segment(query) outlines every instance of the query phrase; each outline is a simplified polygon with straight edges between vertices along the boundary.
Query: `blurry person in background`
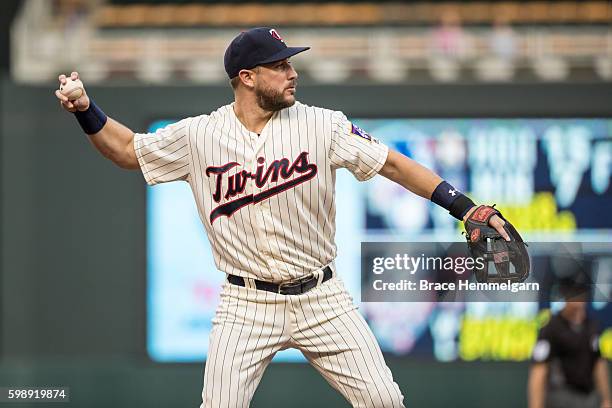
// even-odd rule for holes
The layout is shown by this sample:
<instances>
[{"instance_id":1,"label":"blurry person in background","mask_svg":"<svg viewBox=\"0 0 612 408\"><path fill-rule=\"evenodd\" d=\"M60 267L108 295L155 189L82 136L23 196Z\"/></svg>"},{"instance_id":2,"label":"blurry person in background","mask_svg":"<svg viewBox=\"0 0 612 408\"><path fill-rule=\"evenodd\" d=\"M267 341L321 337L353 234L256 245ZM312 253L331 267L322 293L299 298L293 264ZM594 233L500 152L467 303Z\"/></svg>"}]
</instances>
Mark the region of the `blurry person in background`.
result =
<instances>
[{"instance_id":1,"label":"blurry person in background","mask_svg":"<svg viewBox=\"0 0 612 408\"><path fill-rule=\"evenodd\" d=\"M89 50L88 45L95 29L91 21L96 8L101 5L103 0L56 0L49 2L55 16L53 30L49 30L41 39L41 46L45 51L45 53L62 53L62 66L69 67L76 65L83 66Z\"/></svg>"},{"instance_id":2,"label":"blurry person in background","mask_svg":"<svg viewBox=\"0 0 612 408\"><path fill-rule=\"evenodd\" d=\"M507 62L512 62L515 58L517 53L518 41L516 34L510 25L507 17L503 15L497 15L494 19L493 27L489 41L489 47L492 55Z\"/></svg>"},{"instance_id":3,"label":"blurry person in background","mask_svg":"<svg viewBox=\"0 0 612 408\"><path fill-rule=\"evenodd\" d=\"M57 17L60 27L64 29L68 33L79 28L83 24L87 23L87 16L93 11L100 1L98 0L55 0L53 3L54 13Z\"/></svg>"},{"instance_id":4,"label":"blurry person in background","mask_svg":"<svg viewBox=\"0 0 612 408\"><path fill-rule=\"evenodd\" d=\"M597 325L587 314L587 305L589 289L588 285L579 285L563 281L561 285L561 292L566 302L561 311L551 317L550 321L540 330L537 342L533 350L532 361L528 383L528 398L529 408L611 408L612 404L610 397L609 380L607 361L601 357L599 347L599 330Z\"/></svg>"},{"instance_id":5,"label":"blurry person in background","mask_svg":"<svg viewBox=\"0 0 612 408\"><path fill-rule=\"evenodd\" d=\"M447 9L440 15L440 25L432 32L431 43L432 50L434 55L440 57L444 57L458 59L465 57L469 50L469 38L462 28L460 15L458 11L453 9Z\"/></svg>"}]
</instances>

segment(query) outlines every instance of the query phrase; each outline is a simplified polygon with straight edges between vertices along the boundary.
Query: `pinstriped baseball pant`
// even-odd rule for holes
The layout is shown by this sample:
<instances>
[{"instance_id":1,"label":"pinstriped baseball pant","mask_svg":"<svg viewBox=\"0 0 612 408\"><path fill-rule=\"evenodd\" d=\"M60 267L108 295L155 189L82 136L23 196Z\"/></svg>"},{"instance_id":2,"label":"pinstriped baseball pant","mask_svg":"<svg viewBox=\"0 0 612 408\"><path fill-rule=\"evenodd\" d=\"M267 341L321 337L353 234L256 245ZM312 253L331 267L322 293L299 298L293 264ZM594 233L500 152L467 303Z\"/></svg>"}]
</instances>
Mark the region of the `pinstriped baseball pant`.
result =
<instances>
[{"instance_id":1,"label":"pinstriped baseball pant","mask_svg":"<svg viewBox=\"0 0 612 408\"><path fill-rule=\"evenodd\" d=\"M372 333L364 319L357 311L350 296L339 278L335 277L306 293L298 296L288 296L225 283L213 323L208 354L205 369L201 408L238 407L248 407L265 370L276 352L288 348L297 348L334 388L340 392L354 407L403 408L403 395L395 382Z\"/></svg>"}]
</instances>

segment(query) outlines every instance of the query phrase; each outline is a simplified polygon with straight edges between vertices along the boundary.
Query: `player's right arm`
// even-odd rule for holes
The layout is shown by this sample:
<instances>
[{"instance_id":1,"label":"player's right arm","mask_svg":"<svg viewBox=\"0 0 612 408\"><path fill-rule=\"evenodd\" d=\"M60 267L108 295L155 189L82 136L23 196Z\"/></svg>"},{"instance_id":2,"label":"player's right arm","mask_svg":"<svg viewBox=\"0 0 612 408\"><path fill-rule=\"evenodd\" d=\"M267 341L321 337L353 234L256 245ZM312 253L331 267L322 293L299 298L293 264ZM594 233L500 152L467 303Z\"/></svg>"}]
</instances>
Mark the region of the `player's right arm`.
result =
<instances>
[{"instance_id":1,"label":"player's right arm","mask_svg":"<svg viewBox=\"0 0 612 408\"><path fill-rule=\"evenodd\" d=\"M67 111L74 113L84 132L89 135L90 141L100 153L121 167L128 169L140 169L147 183L151 185L179 180L187 181L190 177L192 165L190 139L190 126L193 122L196 128L200 125L205 126L209 119L209 115L199 115L197 119L189 117L163 127L159 128L153 133L136 133L118 122L106 116L87 95L84 90L82 95L77 99L71 102L59 90L55 92L62 105ZM66 77L62 75L58 78L63 86L66 82ZM74 72L70 75L72 80L78 79L78 73Z\"/></svg>"},{"instance_id":2,"label":"player's right arm","mask_svg":"<svg viewBox=\"0 0 612 408\"><path fill-rule=\"evenodd\" d=\"M600 357L597 361L594 370L594 376L595 384L600 396L601 402L601 407L608 407L612 406L612 399L610 396L609 375L608 370L608 363L605 359Z\"/></svg>"},{"instance_id":3,"label":"player's right arm","mask_svg":"<svg viewBox=\"0 0 612 408\"><path fill-rule=\"evenodd\" d=\"M112 161L121 168L128 169L136 169L140 168L139 163L134 148L134 131L109 117L99 131L89 134L89 140L102 155ZM61 93L58 88L55 93L60 102L62 107L66 110L73 113L77 112L86 112L90 107L90 100L84 89L82 96L73 101L69 101L67 97ZM62 74L58 78L61 85L66 84L67 78ZM73 80L79 79L78 72L72 72L70 78Z\"/></svg>"},{"instance_id":4,"label":"player's right arm","mask_svg":"<svg viewBox=\"0 0 612 408\"><path fill-rule=\"evenodd\" d=\"M528 384L528 408L544 408L546 389L546 385L548 369L548 363L543 362L533 364L530 370Z\"/></svg>"},{"instance_id":5,"label":"player's right arm","mask_svg":"<svg viewBox=\"0 0 612 408\"><path fill-rule=\"evenodd\" d=\"M530 369L527 387L528 399L528 408L544 408L546 403L546 395L548 384L549 365L553 358L556 358L557 353L554 340L556 331L553 324L549 321L546 325L541 328L538 333L538 339L532 350L532 357L531 355L532 364Z\"/></svg>"}]
</instances>

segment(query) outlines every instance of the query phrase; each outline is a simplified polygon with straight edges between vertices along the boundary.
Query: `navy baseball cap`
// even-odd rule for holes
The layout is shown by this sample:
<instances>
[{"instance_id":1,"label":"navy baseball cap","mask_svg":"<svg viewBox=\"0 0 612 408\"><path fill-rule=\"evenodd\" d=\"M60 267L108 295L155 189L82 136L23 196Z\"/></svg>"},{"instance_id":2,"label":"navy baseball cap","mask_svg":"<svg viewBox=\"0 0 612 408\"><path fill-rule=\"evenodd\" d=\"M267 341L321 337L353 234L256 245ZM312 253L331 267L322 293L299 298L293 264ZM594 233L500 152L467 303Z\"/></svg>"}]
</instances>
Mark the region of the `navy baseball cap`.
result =
<instances>
[{"instance_id":1,"label":"navy baseball cap","mask_svg":"<svg viewBox=\"0 0 612 408\"><path fill-rule=\"evenodd\" d=\"M258 27L240 33L230 44L226 50L224 58L225 69L230 79L235 77L243 69L251 69L259 65L283 60L311 48L309 47L288 47L275 29L267 27Z\"/></svg>"}]
</instances>

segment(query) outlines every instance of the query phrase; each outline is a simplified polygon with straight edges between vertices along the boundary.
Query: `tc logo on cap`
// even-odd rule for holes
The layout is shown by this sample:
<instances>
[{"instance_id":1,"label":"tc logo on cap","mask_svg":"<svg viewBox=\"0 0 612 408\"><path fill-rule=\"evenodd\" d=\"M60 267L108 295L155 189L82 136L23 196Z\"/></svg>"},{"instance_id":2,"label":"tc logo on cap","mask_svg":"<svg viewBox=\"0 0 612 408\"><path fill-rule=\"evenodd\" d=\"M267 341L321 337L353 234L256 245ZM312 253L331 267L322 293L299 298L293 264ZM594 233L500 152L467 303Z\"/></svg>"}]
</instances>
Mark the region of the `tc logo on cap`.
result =
<instances>
[{"instance_id":1,"label":"tc logo on cap","mask_svg":"<svg viewBox=\"0 0 612 408\"><path fill-rule=\"evenodd\" d=\"M275 29L270 29L269 31L273 38L274 38L282 42L284 42L282 38Z\"/></svg>"}]
</instances>

